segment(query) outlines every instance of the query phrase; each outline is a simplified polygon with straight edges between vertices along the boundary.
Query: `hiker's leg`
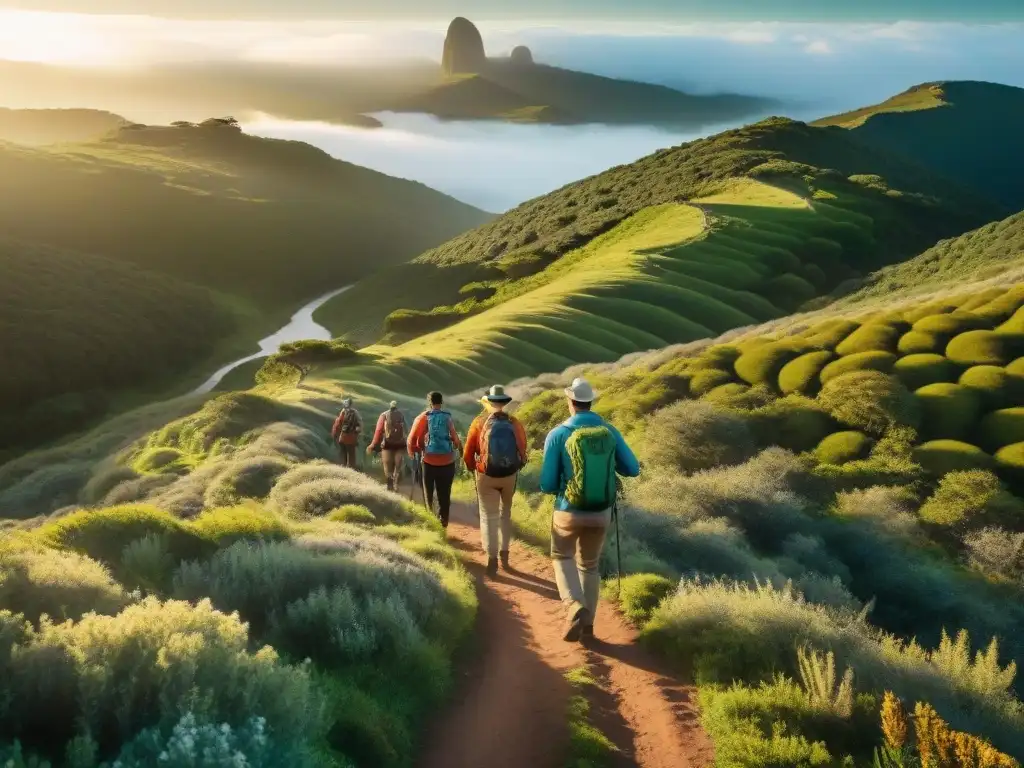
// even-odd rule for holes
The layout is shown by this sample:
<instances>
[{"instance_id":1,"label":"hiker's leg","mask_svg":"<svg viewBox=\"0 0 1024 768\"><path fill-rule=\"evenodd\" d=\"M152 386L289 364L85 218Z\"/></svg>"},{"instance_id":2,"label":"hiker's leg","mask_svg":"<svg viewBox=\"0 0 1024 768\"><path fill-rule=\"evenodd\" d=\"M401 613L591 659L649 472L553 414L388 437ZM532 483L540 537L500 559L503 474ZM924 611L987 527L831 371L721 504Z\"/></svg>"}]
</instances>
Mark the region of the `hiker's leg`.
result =
<instances>
[{"instance_id":1,"label":"hiker's leg","mask_svg":"<svg viewBox=\"0 0 1024 768\"><path fill-rule=\"evenodd\" d=\"M580 574L575 561L578 537L578 533L573 524L573 514L555 511L552 519L551 538L551 555L558 592L567 612L570 616L586 605Z\"/></svg>"},{"instance_id":2,"label":"hiker's leg","mask_svg":"<svg viewBox=\"0 0 1024 768\"><path fill-rule=\"evenodd\" d=\"M397 452L385 449L381 451L381 459L386 482L389 490L394 490L395 486L396 469L396 462Z\"/></svg>"},{"instance_id":3,"label":"hiker's leg","mask_svg":"<svg viewBox=\"0 0 1024 768\"><path fill-rule=\"evenodd\" d=\"M500 492L501 501L500 522L500 541L499 550L508 554L513 535L512 518L512 510L517 480L517 474L510 477L501 479Z\"/></svg>"},{"instance_id":4,"label":"hiker's leg","mask_svg":"<svg viewBox=\"0 0 1024 768\"><path fill-rule=\"evenodd\" d=\"M400 484L404 465L404 450L397 450L393 452L394 458L394 469L393 474L395 487L397 488Z\"/></svg>"},{"instance_id":5,"label":"hiker's leg","mask_svg":"<svg viewBox=\"0 0 1024 768\"><path fill-rule=\"evenodd\" d=\"M438 468L433 465L424 463L422 466L423 474L423 478L426 496L426 502L428 507L433 509L433 505L436 485L436 471Z\"/></svg>"},{"instance_id":6,"label":"hiker's leg","mask_svg":"<svg viewBox=\"0 0 1024 768\"><path fill-rule=\"evenodd\" d=\"M596 617L601 587L600 562L610 521L610 512L590 513L578 530L579 534L576 563L583 589L584 603L590 612L592 620Z\"/></svg>"},{"instance_id":7,"label":"hiker's leg","mask_svg":"<svg viewBox=\"0 0 1024 768\"><path fill-rule=\"evenodd\" d=\"M478 471L476 478L480 520L481 543L484 551L489 559L498 557L498 548L499 529L498 521L501 496L500 490L496 485L496 480Z\"/></svg>"},{"instance_id":8,"label":"hiker's leg","mask_svg":"<svg viewBox=\"0 0 1024 768\"><path fill-rule=\"evenodd\" d=\"M439 509L439 515L443 526L447 528L449 522L452 486L454 481L457 466L456 462L442 467L438 467L437 490Z\"/></svg>"}]
</instances>

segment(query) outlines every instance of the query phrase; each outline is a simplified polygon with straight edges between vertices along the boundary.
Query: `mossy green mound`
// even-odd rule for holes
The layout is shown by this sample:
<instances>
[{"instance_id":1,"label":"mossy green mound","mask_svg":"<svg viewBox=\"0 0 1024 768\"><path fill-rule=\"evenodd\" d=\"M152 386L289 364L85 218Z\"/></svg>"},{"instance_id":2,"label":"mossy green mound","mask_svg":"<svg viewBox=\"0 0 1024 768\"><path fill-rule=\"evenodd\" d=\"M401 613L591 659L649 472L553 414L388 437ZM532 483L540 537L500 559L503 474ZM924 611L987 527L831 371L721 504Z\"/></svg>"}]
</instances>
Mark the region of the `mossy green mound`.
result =
<instances>
[{"instance_id":1,"label":"mossy green mound","mask_svg":"<svg viewBox=\"0 0 1024 768\"><path fill-rule=\"evenodd\" d=\"M770 401L773 396L771 390L761 386L753 387L740 383L734 382L714 388L700 399L728 408L747 410L760 407Z\"/></svg>"},{"instance_id":2,"label":"mossy green mound","mask_svg":"<svg viewBox=\"0 0 1024 768\"><path fill-rule=\"evenodd\" d=\"M875 441L863 433L856 431L844 431L831 434L822 440L815 450L815 456L820 462L829 464L840 465L866 458L874 445Z\"/></svg>"},{"instance_id":3,"label":"mossy green mound","mask_svg":"<svg viewBox=\"0 0 1024 768\"><path fill-rule=\"evenodd\" d=\"M820 375L821 384L825 384L839 376L858 371L877 371L883 373L891 372L897 360L897 356L889 352L877 351L851 354L834 361L825 366Z\"/></svg>"},{"instance_id":4,"label":"mossy green mound","mask_svg":"<svg viewBox=\"0 0 1024 768\"><path fill-rule=\"evenodd\" d=\"M1024 441L1024 407L1013 407L1015 408L1002 409L989 414L980 422L979 431L982 446L993 452L1009 445Z\"/></svg>"},{"instance_id":5,"label":"mossy green mound","mask_svg":"<svg viewBox=\"0 0 1024 768\"><path fill-rule=\"evenodd\" d=\"M862 326L851 334L841 343L836 348L836 353L841 356L845 356L869 352L895 352L903 332L901 328L893 324L877 322L869 322Z\"/></svg>"},{"instance_id":6,"label":"mossy green mound","mask_svg":"<svg viewBox=\"0 0 1024 768\"><path fill-rule=\"evenodd\" d=\"M820 405L840 423L873 436L881 436L894 426L917 428L920 422L920 405L912 393L896 377L872 370L849 372L832 379L824 385L817 399Z\"/></svg>"},{"instance_id":7,"label":"mossy green mound","mask_svg":"<svg viewBox=\"0 0 1024 768\"><path fill-rule=\"evenodd\" d=\"M817 290L808 280L798 275L790 273L785 273L767 281L762 292L779 306L786 309L795 310L803 304L818 295Z\"/></svg>"},{"instance_id":8,"label":"mossy green mound","mask_svg":"<svg viewBox=\"0 0 1024 768\"><path fill-rule=\"evenodd\" d=\"M750 414L751 428L760 445L767 447L775 445L797 453L814 449L823 439L837 428L836 422L826 410L815 400L798 395L791 395L764 405Z\"/></svg>"},{"instance_id":9,"label":"mossy green mound","mask_svg":"<svg viewBox=\"0 0 1024 768\"><path fill-rule=\"evenodd\" d=\"M906 355L919 354L941 353L945 350L946 343L943 338L933 333L911 330L902 336L898 344L898 350L900 354Z\"/></svg>"},{"instance_id":10,"label":"mossy green mound","mask_svg":"<svg viewBox=\"0 0 1024 768\"><path fill-rule=\"evenodd\" d=\"M995 366L975 366L963 373L959 380L960 385L970 389L978 394L984 405L985 410L991 411L1020 405L1024 400L1024 377L1012 374L1006 369Z\"/></svg>"},{"instance_id":11,"label":"mossy green mound","mask_svg":"<svg viewBox=\"0 0 1024 768\"><path fill-rule=\"evenodd\" d=\"M1015 311L1011 317L998 327L998 331L1006 333L1024 333L1024 306Z\"/></svg>"},{"instance_id":12,"label":"mossy green mound","mask_svg":"<svg viewBox=\"0 0 1024 768\"><path fill-rule=\"evenodd\" d=\"M990 323L985 319L969 312L956 311L952 313L931 315L923 318L914 323L913 330L920 332L930 333L950 338L969 331L990 328Z\"/></svg>"},{"instance_id":13,"label":"mossy green mound","mask_svg":"<svg viewBox=\"0 0 1024 768\"><path fill-rule=\"evenodd\" d=\"M1024 483L1024 441L1005 446L995 453L996 468L1003 477L1017 485Z\"/></svg>"},{"instance_id":14,"label":"mossy green mound","mask_svg":"<svg viewBox=\"0 0 1024 768\"><path fill-rule=\"evenodd\" d=\"M181 451L170 447L156 447L147 449L140 453L133 463L133 468L141 474L179 474L187 471L187 467L184 461L184 456Z\"/></svg>"},{"instance_id":15,"label":"mossy green mound","mask_svg":"<svg viewBox=\"0 0 1024 768\"><path fill-rule=\"evenodd\" d=\"M697 371L692 377L690 381L690 391L693 396L699 398L708 394L718 387L731 383L734 377L728 372L720 369L712 368L703 370Z\"/></svg>"},{"instance_id":16,"label":"mossy green mound","mask_svg":"<svg viewBox=\"0 0 1024 768\"><path fill-rule=\"evenodd\" d=\"M920 445L913 452L914 460L930 475L940 477L950 472L983 469L991 469L994 465L994 459L978 447L964 442L953 440L934 440Z\"/></svg>"},{"instance_id":17,"label":"mossy green mound","mask_svg":"<svg viewBox=\"0 0 1024 768\"><path fill-rule=\"evenodd\" d=\"M1002 293L1002 295L974 309L975 314L997 323L1002 323L1014 316L1024 302L1024 286L1017 285Z\"/></svg>"},{"instance_id":18,"label":"mossy green mound","mask_svg":"<svg viewBox=\"0 0 1024 768\"><path fill-rule=\"evenodd\" d=\"M955 300L948 299L943 299L918 305L905 310L903 314L905 319L910 322L914 323L926 317L937 314L949 313L959 308Z\"/></svg>"},{"instance_id":19,"label":"mossy green mound","mask_svg":"<svg viewBox=\"0 0 1024 768\"><path fill-rule=\"evenodd\" d=\"M792 342L778 342L768 344L744 353L735 363L735 370L740 379L752 385L766 385L774 388L777 384L781 370L790 362L799 356L803 350Z\"/></svg>"},{"instance_id":20,"label":"mossy green mound","mask_svg":"<svg viewBox=\"0 0 1024 768\"><path fill-rule=\"evenodd\" d=\"M895 363L893 371L908 388L915 391L932 384L956 381L957 375L957 368L944 357L937 354L913 354L901 358Z\"/></svg>"},{"instance_id":21,"label":"mossy green mound","mask_svg":"<svg viewBox=\"0 0 1024 768\"><path fill-rule=\"evenodd\" d=\"M1014 376L1024 377L1024 356L1016 359L1006 366L1006 371Z\"/></svg>"},{"instance_id":22,"label":"mossy green mound","mask_svg":"<svg viewBox=\"0 0 1024 768\"><path fill-rule=\"evenodd\" d=\"M820 375L822 371L835 357L832 352L824 350L805 354L787 363L779 373L778 382L778 388L785 394L801 394L812 395L816 393L820 387Z\"/></svg>"},{"instance_id":23,"label":"mossy green mound","mask_svg":"<svg viewBox=\"0 0 1024 768\"><path fill-rule=\"evenodd\" d=\"M922 433L928 439L959 439L965 437L971 432L979 417L981 410L981 400L973 390L952 383L935 383L919 389L914 393L921 407L922 417Z\"/></svg>"},{"instance_id":24,"label":"mossy green mound","mask_svg":"<svg viewBox=\"0 0 1024 768\"><path fill-rule=\"evenodd\" d=\"M860 323L852 320L838 319L818 324L801 334L811 345L828 349L834 349L860 327Z\"/></svg>"},{"instance_id":25,"label":"mossy green mound","mask_svg":"<svg viewBox=\"0 0 1024 768\"><path fill-rule=\"evenodd\" d=\"M960 334L951 340L946 349L946 357L958 365L967 366L987 365L1004 366L1011 362L1021 350L1021 337L1012 334L981 330L976 330Z\"/></svg>"}]
</instances>

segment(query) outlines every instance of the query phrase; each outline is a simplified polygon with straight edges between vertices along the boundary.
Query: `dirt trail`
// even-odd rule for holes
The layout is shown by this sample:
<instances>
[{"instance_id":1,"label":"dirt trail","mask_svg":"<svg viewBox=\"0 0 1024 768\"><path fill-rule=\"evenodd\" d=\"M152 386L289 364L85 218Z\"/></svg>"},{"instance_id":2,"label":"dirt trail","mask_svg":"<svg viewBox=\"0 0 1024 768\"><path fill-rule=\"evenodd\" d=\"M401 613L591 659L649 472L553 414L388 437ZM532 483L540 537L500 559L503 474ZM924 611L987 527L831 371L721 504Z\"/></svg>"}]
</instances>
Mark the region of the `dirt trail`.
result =
<instances>
[{"instance_id":1,"label":"dirt trail","mask_svg":"<svg viewBox=\"0 0 1024 768\"><path fill-rule=\"evenodd\" d=\"M563 615L548 559L514 543L511 554L513 573L501 572L496 580L486 579L474 506L454 506L449 536L477 581L480 605L476 633L477 646L458 664L459 680L451 704L431 723L419 768L563 768L568 750L567 707L573 692L563 673L586 663L601 685L591 696L591 719L620 749L614 765L647 768L705 768L712 763L711 743L699 725L693 687L673 681L637 642L637 632L610 606L603 602L596 623L597 638L586 647L562 641Z\"/></svg>"}]
</instances>

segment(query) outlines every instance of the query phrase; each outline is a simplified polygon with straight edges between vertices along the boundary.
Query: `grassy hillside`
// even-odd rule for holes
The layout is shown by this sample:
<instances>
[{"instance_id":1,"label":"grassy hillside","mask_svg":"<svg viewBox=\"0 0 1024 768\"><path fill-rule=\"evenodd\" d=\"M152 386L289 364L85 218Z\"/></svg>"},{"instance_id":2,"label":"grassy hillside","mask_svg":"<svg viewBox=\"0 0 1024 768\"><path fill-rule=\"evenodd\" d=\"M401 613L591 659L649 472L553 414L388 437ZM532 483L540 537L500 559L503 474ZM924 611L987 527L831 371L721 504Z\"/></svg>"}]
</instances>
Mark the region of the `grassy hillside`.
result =
<instances>
[{"instance_id":1,"label":"grassy hillside","mask_svg":"<svg viewBox=\"0 0 1024 768\"><path fill-rule=\"evenodd\" d=\"M64 142L76 142L96 140L126 125L127 121L118 115L105 111L85 109L16 109L0 108L0 141L34 145L40 145Z\"/></svg>"},{"instance_id":2,"label":"grassy hillside","mask_svg":"<svg viewBox=\"0 0 1024 768\"><path fill-rule=\"evenodd\" d=\"M0 381L0 459L20 447L35 445L100 420L118 389L142 387L178 373L198 358L210 353L216 340L232 330L235 318L209 292L117 261L0 238L0 355L5 373Z\"/></svg>"},{"instance_id":3,"label":"grassy hillside","mask_svg":"<svg viewBox=\"0 0 1024 768\"><path fill-rule=\"evenodd\" d=\"M356 279L380 267L404 261L431 246L487 220L486 214L416 183L396 179L334 159L307 144L249 137L235 128L215 121L199 126L126 128L105 141L49 148L0 147L0 229L13 237L96 253L230 293L259 299L266 308L283 307Z\"/></svg>"},{"instance_id":4,"label":"grassy hillside","mask_svg":"<svg viewBox=\"0 0 1024 768\"><path fill-rule=\"evenodd\" d=\"M1021 656L1024 516L1023 434L1014 418L1024 407L1021 324L1024 284L955 293L951 283L942 294L858 314L826 311L776 332L768 328L629 358L587 371L600 393L597 409L623 430L644 460L642 479L626 484L622 512L623 609L641 626L649 643L700 682L704 724L715 740L717 759L731 766L764 766L764 755L785 755L775 765L834 765L849 755L856 764L871 764L873 750L885 744L877 726L885 692L893 692L912 713L916 704L932 706L951 729L974 734L1019 759L1024 753L1024 719L1013 661ZM514 386L534 447L566 415L561 386L586 366ZM535 463L519 486L528 493L514 514L523 534L541 545L547 537L551 500L528 495L536 482ZM914 754L939 737L920 731ZM950 764L1017 765L992 753L991 762ZM839 686L847 667L853 672L847 689ZM604 566L613 573L614 552Z\"/></svg>"},{"instance_id":5,"label":"grassy hillside","mask_svg":"<svg viewBox=\"0 0 1024 768\"><path fill-rule=\"evenodd\" d=\"M557 108L531 102L527 96L516 92L482 75L450 77L443 82L403 101L393 107L394 111L426 113L445 119L487 119L514 122L531 122L565 124L576 122L568 113L563 113Z\"/></svg>"},{"instance_id":6,"label":"grassy hillside","mask_svg":"<svg viewBox=\"0 0 1024 768\"><path fill-rule=\"evenodd\" d=\"M881 104L819 121L818 126L841 126L850 130L861 140L901 154L966 185L1000 203L1010 212L1024 208L1024 192L1020 180L1024 170L1024 160L1019 149L1019 126L1024 118L1024 89L984 82L941 82L920 85Z\"/></svg>"},{"instance_id":7,"label":"grassy hillside","mask_svg":"<svg viewBox=\"0 0 1024 768\"><path fill-rule=\"evenodd\" d=\"M871 276L863 287L846 300L853 302L872 297L885 297L897 292L905 294L909 292L933 290L943 285L954 287L962 281L982 279L1018 269L1024 262L1024 213L1019 213L1004 220L992 223L958 237L943 241L913 259L884 268Z\"/></svg>"},{"instance_id":8,"label":"grassy hillside","mask_svg":"<svg viewBox=\"0 0 1024 768\"><path fill-rule=\"evenodd\" d=\"M913 163L865 145L840 128L821 129L778 118L656 153L633 164L615 168L538 198L391 271L386 293L375 280L357 286L340 301L326 304L316 317L338 334L363 329L354 338L368 342L380 337L387 314L401 308L424 311L455 304L457 310L438 309L425 325L447 314L450 320L486 308L506 285L543 270L648 207L700 198L737 179L752 178L788 188L813 201L819 224L835 221L828 234L805 229L793 240L785 237L793 231L763 236L759 247L777 246L800 261L789 266L795 271L837 258L847 266L847 277L917 254L943 237L954 235L997 217L999 210ZM843 276L834 271L823 280L814 269L809 282L825 284ZM729 209L741 220L746 212L739 201ZM778 267L768 278L789 271ZM756 203L749 212L764 211Z\"/></svg>"}]
</instances>

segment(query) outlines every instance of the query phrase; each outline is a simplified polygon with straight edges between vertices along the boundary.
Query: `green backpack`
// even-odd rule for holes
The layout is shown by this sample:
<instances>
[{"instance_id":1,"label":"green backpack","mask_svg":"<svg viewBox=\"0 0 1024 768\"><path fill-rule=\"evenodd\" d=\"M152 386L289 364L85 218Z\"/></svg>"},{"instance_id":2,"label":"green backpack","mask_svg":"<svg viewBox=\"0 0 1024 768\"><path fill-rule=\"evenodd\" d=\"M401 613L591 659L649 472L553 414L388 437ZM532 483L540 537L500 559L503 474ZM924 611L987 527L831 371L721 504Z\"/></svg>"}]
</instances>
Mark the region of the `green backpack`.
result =
<instances>
[{"instance_id":1,"label":"green backpack","mask_svg":"<svg viewBox=\"0 0 1024 768\"><path fill-rule=\"evenodd\" d=\"M565 442L573 473L565 491L565 499L575 510L596 512L611 508L615 500L617 484L615 469L616 437L605 425L576 429Z\"/></svg>"}]
</instances>

